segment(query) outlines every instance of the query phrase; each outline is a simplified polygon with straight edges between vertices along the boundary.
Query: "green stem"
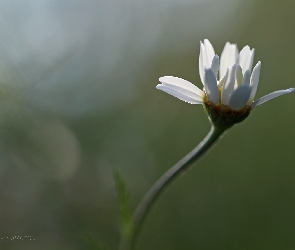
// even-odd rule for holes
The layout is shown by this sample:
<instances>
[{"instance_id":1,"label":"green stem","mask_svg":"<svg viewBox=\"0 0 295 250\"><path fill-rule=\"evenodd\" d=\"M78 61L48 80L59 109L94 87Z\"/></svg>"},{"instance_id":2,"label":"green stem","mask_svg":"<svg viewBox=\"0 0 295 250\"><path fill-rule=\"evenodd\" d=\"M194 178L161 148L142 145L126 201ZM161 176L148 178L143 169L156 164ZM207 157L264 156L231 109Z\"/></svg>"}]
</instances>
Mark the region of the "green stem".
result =
<instances>
[{"instance_id":1,"label":"green stem","mask_svg":"<svg viewBox=\"0 0 295 250\"><path fill-rule=\"evenodd\" d=\"M136 239L144 220L152 206L163 191L167 188L170 183L174 180L182 173L187 170L190 164L202 156L206 152L210 149L213 144L217 141L220 136L224 133L225 129L216 127L212 125L211 129L207 136L199 143L199 145L163 174L157 182L151 187L137 207L133 216L133 235L129 238L130 242L125 242L125 247L121 248L127 250L135 248L134 247Z\"/></svg>"}]
</instances>

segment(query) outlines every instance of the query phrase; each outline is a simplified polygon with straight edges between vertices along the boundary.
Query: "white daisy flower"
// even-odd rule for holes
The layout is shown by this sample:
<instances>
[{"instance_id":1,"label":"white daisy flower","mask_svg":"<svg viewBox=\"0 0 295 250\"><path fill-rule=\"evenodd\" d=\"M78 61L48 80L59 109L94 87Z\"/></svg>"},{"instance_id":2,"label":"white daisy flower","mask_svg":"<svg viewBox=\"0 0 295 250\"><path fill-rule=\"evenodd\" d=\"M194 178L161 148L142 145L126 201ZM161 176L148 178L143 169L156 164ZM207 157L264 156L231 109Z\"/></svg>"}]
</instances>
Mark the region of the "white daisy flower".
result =
<instances>
[{"instance_id":1,"label":"white daisy flower","mask_svg":"<svg viewBox=\"0 0 295 250\"><path fill-rule=\"evenodd\" d=\"M232 125L245 119L249 114L252 109L272 99L294 91L294 88L276 91L262 97L255 101L254 100L258 85L261 66L261 61L258 62L252 72L252 67L254 55L254 49L251 50L249 46L246 46L239 52L236 44L226 43L220 58L215 53L214 49L209 40L205 39L204 42L200 42L199 69L200 78L203 85L203 91L191 83L183 79L171 76L165 76L158 79L162 84L158 84L156 88L176 97L181 100L193 104L204 104L211 119L215 124L216 120L224 120L225 124L229 125L228 122Z\"/></svg>"}]
</instances>

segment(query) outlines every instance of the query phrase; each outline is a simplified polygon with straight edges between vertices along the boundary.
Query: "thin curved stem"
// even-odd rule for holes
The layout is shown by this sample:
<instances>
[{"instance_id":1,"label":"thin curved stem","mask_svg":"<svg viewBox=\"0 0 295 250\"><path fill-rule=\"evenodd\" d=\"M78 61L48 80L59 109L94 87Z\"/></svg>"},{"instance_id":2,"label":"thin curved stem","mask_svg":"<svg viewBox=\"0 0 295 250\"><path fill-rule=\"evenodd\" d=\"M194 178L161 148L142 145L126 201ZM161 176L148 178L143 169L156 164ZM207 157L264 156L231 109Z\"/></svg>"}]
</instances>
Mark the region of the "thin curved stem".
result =
<instances>
[{"instance_id":1,"label":"thin curved stem","mask_svg":"<svg viewBox=\"0 0 295 250\"><path fill-rule=\"evenodd\" d=\"M133 249L135 244L136 238L145 219L150 209L162 192L167 188L170 183L174 180L182 173L187 170L190 164L201 157L204 153L208 151L211 147L225 131L225 129L219 128L212 125L210 132L207 135L199 144L197 147L196 147L189 153L163 174L157 182L151 187L137 207L134 213L133 218L133 234L130 239L130 242L125 244L124 250Z\"/></svg>"}]
</instances>

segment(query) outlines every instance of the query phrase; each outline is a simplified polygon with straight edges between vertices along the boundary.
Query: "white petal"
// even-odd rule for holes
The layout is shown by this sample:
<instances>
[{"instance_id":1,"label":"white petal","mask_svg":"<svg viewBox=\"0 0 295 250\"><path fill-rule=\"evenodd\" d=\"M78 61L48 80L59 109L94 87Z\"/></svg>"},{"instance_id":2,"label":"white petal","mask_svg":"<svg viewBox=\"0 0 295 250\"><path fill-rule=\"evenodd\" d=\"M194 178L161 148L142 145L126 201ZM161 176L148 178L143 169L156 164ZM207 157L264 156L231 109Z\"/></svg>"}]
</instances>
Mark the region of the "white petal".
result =
<instances>
[{"instance_id":1,"label":"white petal","mask_svg":"<svg viewBox=\"0 0 295 250\"><path fill-rule=\"evenodd\" d=\"M225 46L221 55L220 62L220 73L219 77L220 79L226 74L227 68L231 68L233 65L237 63L238 57L238 49L236 44L230 44L228 41L225 45Z\"/></svg>"},{"instance_id":2,"label":"white petal","mask_svg":"<svg viewBox=\"0 0 295 250\"><path fill-rule=\"evenodd\" d=\"M162 84L158 84L156 87L156 88L165 92L181 100L191 104L201 104L204 102L191 97L189 94L188 96L186 92L185 94L182 88L181 90L180 87L172 86L167 86Z\"/></svg>"},{"instance_id":3,"label":"white petal","mask_svg":"<svg viewBox=\"0 0 295 250\"><path fill-rule=\"evenodd\" d=\"M219 68L219 59L218 55L215 55L212 61L212 65L211 67L216 77L217 77L217 75Z\"/></svg>"},{"instance_id":4,"label":"white petal","mask_svg":"<svg viewBox=\"0 0 295 250\"><path fill-rule=\"evenodd\" d=\"M202 54L204 54L204 46L202 42L200 42L200 48L199 63L199 72L201 81L204 86L204 56L206 56Z\"/></svg>"},{"instance_id":5,"label":"white petal","mask_svg":"<svg viewBox=\"0 0 295 250\"><path fill-rule=\"evenodd\" d=\"M207 57L207 62L208 60L209 65L205 65L208 67L206 68L211 67L211 64L214 57L215 53L214 49L212 45L208 39L205 39L204 41L204 45Z\"/></svg>"},{"instance_id":6,"label":"white petal","mask_svg":"<svg viewBox=\"0 0 295 250\"><path fill-rule=\"evenodd\" d=\"M242 85L250 85L250 80L251 72L252 71L248 70L244 73Z\"/></svg>"},{"instance_id":7,"label":"white petal","mask_svg":"<svg viewBox=\"0 0 295 250\"><path fill-rule=\"evenodd\" d=\"M251 92L251 87L248 85L242 85L238 87L231 96L229 101L229 105L232 109L236 110L239 110L245 106L248 102Z\"/></svg>"},{"instance_id":8,"label":"white petal","mask_svg":"<svg viewBox=\"0 0 295 250\"><path fill-rule=\"evenodd\" d=\"M183 79L175 77L170 76L166 76L159 79L162 84L157 84L156 88L176 97L186 102L193 104L199 104L203 103L204 92L199 89L198 87L187 81Z\"/></svg>"},{"instance_id":9,"label":"white petal","mask_svg":"<svg viewBox=\"0 0 295 250\"><path fill-rule=\"evenodd\" d=\"M218 84L218 88L220 88L218 89L223 88L223 86L227 79L229 71L229 69L227 69L226 73L222 79L221 78Z\"/></svg>"},{"instance_id":10,"label":"white petal","mask_svg":"<svg viewBox=\"0 0 295 250\"><path fill-rule=\"evenodd\" d=\"M276 91L262 97L257 100L251 104L252 109L253 109L258 106L261 105L266 102L272 99L280 96L286 94L293 92L295 89L293 88L288 88L290 89Z\"/></svg>"},{"instance_id":11,"label":"white petal","mask_svg":"<svg viewBox=\"0 0 295 250\"><path fill-rule=\"evenodd\" d=\"M227 78L223 86L222 92L221 95L221 103L227 105L228 105L230 97L231 94L233 93L235 84L235 74L237 66L238 65L233 65L229 70Z\"/></svg>"},{"instance_id":12,"label":"white petal","mask_svg":"<svg viewBox=\"0 0 295 250\"><path fill-rule=\"evenodd\" d=\"M256 93L258 85L260 73L261 66L261 62L259 61L254 68L252 73L250 81L250 85L252 86L252 89L249 101L252 102L254 100Z\"/></svg>"},{"instance_id":13,"label":"white petal","mask_svg":"<svg viewBox=\"0 0 295 250\"><path fill-rule=\"evenodd\" d=\"M236 69L236 74L235 72L236 77L236 81L235 88L236 88L240 85L242 84L243 78L242 69L240 65L238 65Z\"/></svg>"},{"instance_id":14,"label":"white petal","mask_svg":"<svg viewBox=\"0 0 295 250\"><path fill-rule=\"evenodd\" d=\"M205 68L207 68L211 66L211 63L208 59L205 47L203 43L201 42L200 44L202 53L203 63L204 71L205 73Z\"/></svg>"},{"instance_id":15,"label":"white petal","mask_svg":"<svg viewBox=\"0 0 295 250\"><path fill-rule=\"evenodd\" d=\"M251 70L252 68L253 61L254 57L254 54L255 50L254 49L250 50L249 46L245 46L241 51L239 55L239 64L242 68L243 75L247 70Z\"/></svg>"},{"instance_id":16,"label":"white petal","mask_svg":"<svg viewBox=\"0 0 295 250\"><path fill-rule=\"evenodd\" d=\"M205 93L196 86L188 81L181 78L176 77L172 76L163 76L165 77L160 77L159 80L161 83L165 85L166 84L178 86L182 88L186 89L197 94L198 95L203 97L204 94Z\"/></svg>"},{"instance_id":17,"label":"white petal","mask_svg":"<svg viewBox=\"0 0 295 250\"><path fill-rule=\"evenodd\" d=\"M252 70L253 61L254 59L255 49L253 48L250 53L250 59L248 61L249 65L248 69Z\"/></svg>"},{"instance_id":18,"label":"white petal","mask_svg":"<svg viewBox=\"0 0 295 250\"><path fill-rule=\"evenodd\" d=\"M215 104L219 103L218 102L218 90L216 77L212 69L211 68L209 69L205 69L205 88L206 94L208 99Z\"/></svg>"},{"instance_id":19,"label":"white petal","mask_svg":"<svg viewBox=\"0 0 295 250\"><path fill-rule=\"evenodd\" d=\"M248 56L250 53L250 48L248 45L246 46L240 51L239 56L239 65L241 65L241 66L244 70L247 60Z\"/></svg>"}]
</instances>

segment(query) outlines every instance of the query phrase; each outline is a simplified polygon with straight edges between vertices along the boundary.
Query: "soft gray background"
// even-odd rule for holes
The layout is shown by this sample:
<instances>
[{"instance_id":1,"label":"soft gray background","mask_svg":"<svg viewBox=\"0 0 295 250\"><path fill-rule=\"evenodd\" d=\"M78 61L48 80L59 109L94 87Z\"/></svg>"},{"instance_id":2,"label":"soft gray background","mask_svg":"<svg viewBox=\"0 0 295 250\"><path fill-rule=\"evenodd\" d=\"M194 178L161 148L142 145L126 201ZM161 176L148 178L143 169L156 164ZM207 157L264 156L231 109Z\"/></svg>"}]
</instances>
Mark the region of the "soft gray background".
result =
<instances>
[{"instance_id":1,"label":"soft gray background","mask_svg":"<svg viewBox=\"0 0 295 250\"><path fill-rule=\"evenodd\" d=\"M155 89L159 77L166 75L182 77L201 87L198 72L199 40L209 38L219 56L226 41L237 43L240 49L247 44L256 49L254 62L263 61L257 98L277 89L295 87L294 76L295 37L294 32L294 1L254 0L76 0L0 0L0 216L0 238L29 235L34 241L0 239L1 249L44 250L87 249L87 236L116 250L119 238L117 200L111 169L119 169L127 183L133 209L152 183L167 169L196 145L209 131L209 123L201 106L189 105ZM191 171L175 182L161 198L149 215L138 240L137 249L143 250L216 249L275 249L295 249L295 179L294 157L295 95L291 94L268 103L252 112L247 120L231 129L212 151L193 167Z\"/></svg>"}]
</instances>

